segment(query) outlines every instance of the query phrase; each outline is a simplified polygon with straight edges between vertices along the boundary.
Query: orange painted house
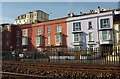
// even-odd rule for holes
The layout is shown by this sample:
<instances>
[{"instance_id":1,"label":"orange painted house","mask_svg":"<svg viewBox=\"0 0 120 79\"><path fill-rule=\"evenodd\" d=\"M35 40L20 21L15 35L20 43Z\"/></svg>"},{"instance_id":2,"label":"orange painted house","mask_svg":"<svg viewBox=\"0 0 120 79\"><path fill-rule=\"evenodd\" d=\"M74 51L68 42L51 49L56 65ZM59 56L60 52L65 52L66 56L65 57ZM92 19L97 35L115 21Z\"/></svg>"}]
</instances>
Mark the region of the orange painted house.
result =
<instances>
[{"instance_id":1,"label":"orange painted house","mask_svg":"<svg viewBox=\"0 0 120 79\"><path fill-rule=\"evenodd\" d=\"M59 19L51 20L39 23L33 24L32 23L33 30L34 28L32 35L32 43L34 46L35 47L38 49L42 48L43 46L43 48L52 47L67 47L67 43L66 39L67 35L67 29L66 18L61 18ZM36 35L40 30L41 28L41 33L37 35ZM39 40L40 39L39 45L37 44L37 40Z\"/></svg>"}]
</instances>

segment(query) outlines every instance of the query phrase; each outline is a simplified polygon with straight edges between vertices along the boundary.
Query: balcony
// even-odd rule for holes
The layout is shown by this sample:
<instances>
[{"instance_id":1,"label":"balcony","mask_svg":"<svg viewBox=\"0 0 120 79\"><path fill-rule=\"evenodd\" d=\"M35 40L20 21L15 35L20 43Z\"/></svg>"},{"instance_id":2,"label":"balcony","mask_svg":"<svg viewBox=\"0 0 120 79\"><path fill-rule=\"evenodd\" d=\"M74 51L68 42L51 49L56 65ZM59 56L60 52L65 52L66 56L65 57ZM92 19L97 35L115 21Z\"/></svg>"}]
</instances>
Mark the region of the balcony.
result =
<instances>
[{"instance_id":1,"label":"balcony","mask_svg":"<svg viewBox=\"0 0 120 79\"><path fill-rule=\"evenodd\" d=\"M111 40L100 40L100 44L113 44L113 41Z\"/></svg>"},{"instance_id":2,"label":"balcony","mask_svg":"<svg viewBox=\"0 0 120 79\"><path fill-rule=\"evenodd\" d=\"M74 34L75 33L83 33L83 31L81 30L77 31L73 31L72 33Z\"/></svg>"},{"instance_id":3,"label":"balcony","mask_svg":"<svg viewBox=\"0 0 120 79\"><path fill-rule=\"evenodd\" d=\"M88 41L88 45L95 45L97 43L94 41Z\"/></svg>"},{"instance_id":4,"label":"balcony","mask_svg":"<svg viewBox=\"0 0 120 79\"><path fill-rule=\"evenodd\" d=\"M99 31L107 30L111 30L114 29L110 26L105 26L107 27L101 27L100 26Z\"/></svg>"},{"instance_id":5,"label":"balcony","mask_svg":"<svg viewBox=\"0 0 120 79\"><path fill-rule=\"evenodd\" d=\"M83 44L82 40L81 42L73 42L74 47L75 46L79 45L83 45Z\"/></svg>"}]
</instances>

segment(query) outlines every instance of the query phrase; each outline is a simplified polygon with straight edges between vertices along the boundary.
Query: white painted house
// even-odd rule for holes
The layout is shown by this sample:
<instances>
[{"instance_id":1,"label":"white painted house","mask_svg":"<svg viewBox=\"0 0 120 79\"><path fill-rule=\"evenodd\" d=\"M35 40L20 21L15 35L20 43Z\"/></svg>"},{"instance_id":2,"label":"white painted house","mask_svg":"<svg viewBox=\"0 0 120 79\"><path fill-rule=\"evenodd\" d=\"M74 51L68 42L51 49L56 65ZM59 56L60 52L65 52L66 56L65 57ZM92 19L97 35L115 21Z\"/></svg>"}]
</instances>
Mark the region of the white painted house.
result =
<instances>
[{"instance_id":1,"label":"white painted house","mask_svg":"<svg viewBox=\"0 0 120 79\"><path fill-rule=\"evenodd\" d=\"M114 14L112 10L107 10L98 8L98 10L94 11L96 10L91 10L90 12L86 14L74 15L72 17L72 13L67 19L67 33L68 37L67 38L67 42L68 48L76 48L74 47L86 48L86 47L90 48L102 46L112 46L113 44L113 14Z\"/></svg>"}]
</instances>

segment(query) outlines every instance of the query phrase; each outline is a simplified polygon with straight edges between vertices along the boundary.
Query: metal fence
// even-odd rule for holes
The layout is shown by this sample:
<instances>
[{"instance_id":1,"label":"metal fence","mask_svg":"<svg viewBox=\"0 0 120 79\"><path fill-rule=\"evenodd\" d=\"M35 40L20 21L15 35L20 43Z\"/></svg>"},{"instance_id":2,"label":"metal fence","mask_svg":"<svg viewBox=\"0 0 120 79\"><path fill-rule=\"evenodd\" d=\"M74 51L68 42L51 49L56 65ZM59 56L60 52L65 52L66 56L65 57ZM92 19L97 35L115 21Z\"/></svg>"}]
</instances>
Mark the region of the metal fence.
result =
<instances>
[{"instance_id":1,"label":"metal fence","mask_svg":"<svg viewBox=\"0 0 120 79\"><path fill-rule=\"evenodd\" d=\"M80 48L75 49L74 47L74 49L60 48L45 48L40 51L3 51L2 54L2 59L4 60L8 60L25 61L41 62L46 63L46 62L53 63L74 63L91 64L120 64L120 47L115 47L113 48L107 47L103 49L99 48L94 48L78 49Z\"/></svg>"}]
</instances>

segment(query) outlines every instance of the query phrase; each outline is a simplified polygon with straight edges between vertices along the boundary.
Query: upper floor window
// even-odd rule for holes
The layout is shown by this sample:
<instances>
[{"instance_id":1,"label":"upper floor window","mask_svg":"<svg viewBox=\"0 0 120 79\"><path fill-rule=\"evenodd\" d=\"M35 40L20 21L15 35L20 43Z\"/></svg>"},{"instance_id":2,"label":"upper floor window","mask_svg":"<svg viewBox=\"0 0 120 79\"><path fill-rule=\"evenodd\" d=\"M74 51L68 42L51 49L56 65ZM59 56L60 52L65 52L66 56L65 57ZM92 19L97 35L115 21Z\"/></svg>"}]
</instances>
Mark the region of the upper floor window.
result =
<instances>
[{"instance_id":1,"label":"upper floor window","mask_svg":"<svg viewBox=\"0 0 120 79\"><path fill-rule=\"evenodd\" d=\"M57 34L58 32L62 32L62 27L61 26L57 26L56 29Z\"/></svg>"},{"instance_id":2,"label":"upper floor window","mask_svg":"<svg viewBox=\"0 0 120 79\"><path fill-rule=\"evenodd\" d=\"M105 19L101 19L101 28L105 28L110 27L109 18Z\"/></svg>"},{"instance_id":3,"label":"upper floor window","mask_svg":"<svg viewBox=\"0 0 120 79\"><path fill-rule=\"evenodd\" d=\"M38 45L42 44L42 37L36 37L36 46L40 46Z\"/></svg>"},{"instance_id":4,"label":"upper floor window","mask_svg":"<svg viewBox=\"0 0 120 79\"><path fill-rule=\"evenodd\" d=\"M42 33L42 29L41 28L37 28L37 35L41 35Z\"/></svg>"},{"instance_id":5,"label":"upper floor window","mask_svg":"<svg viewBox=\"0 0 120 79\"><path fill-rule=\"evenodd\" d=\"M102 40L110 40L111 34L110 36L110 31L101 31L100 34Z\"/></svg>"},{"instance_id":6,"label":"upper floor window","mask_svg":"<svg viewBox=\"0 0 120 79\"><path fill-rule=\"evenodd\" d=\"M88 22L88 29L92 29L92 22Z\"/></svg>"},{"instance_id":7,"label":"upper floor window","mask_svg":"<svg viewBox=\"0 0 120 79\"><path fill-rule=\"evenodd\" d=\"M56 44L61 43L62 42L62 38L61 35L56 35Z\"/></svg>"},{"instance_id":8,"label":"upper floor window","mask_svg":"<svg viewBox=\"0 0 120 79\"><path fill-rule=\"evenodd\" d=\"M77 23L73 23L73 31L80 31L81 29L81 22L75 22Z\"/></svg>"},{"instance_id":9,"label":"upper floor window","mask_svg":"<svg viewBox=\"0 0 120 79\"><path fill-rule=\"evenodd\" d=\"M20 35L20 31L16 31L16 36L19 37Z\"/></svg>"},{"instance_id":10,"label":"upper floor window","mask_svg":"<svg viewBox=\"0 0 120 79\"><path fill-rule=\"evenodd\" d=\"M6 34L6 39L9 38L10 34L8 31Z\"/></svg>"},{"instance_id":11,"label":"upper floor window","mask_svg":"<svg viewBox=\"0 0 120 79\"><path fill-rule=\"evenodd\" d=\"M89 41L93 41L93 33L91 31L89 34Z\"/></svg>"},{"instance_id":12,"label":"upper floor window","mask_svg":"<svg viewBox=\"0 0 120 79\"><path fill-rule=\"evenodd\" d=\"M50 44L50 36L48 36L48 44Z\"/></svg>"},{"instance_id":13,"label":"upper floor window","mask_svg":"<svg viewBox=\"0 0 120 79\"><path fill-rule=\"evenodd\" d=\"M50 27L47 27L47 33L50 33Z\"/></svg>"},{"instance_id":14,"label":"upper floor window","mask_svg":"<svg viewBox=\"0 0 120 79\"><path fill-rule=\"evenodd\" d=\"M22 36L28 36L28 29L23 29L22 32Z\"/></svg>"},{"instance_id":15,"label":"upper floor window","mask_svg":"<svg viewBox=\"0 0 120 79\"><path fill-rule=\"evenodd\" d=\"M22 45L28 45L28 38L26 37L22 37Z\"/></svg>"},{"instance_id":16,"label":"upper floor window","mask_svg":"<svg viewBox=\"0 0 120 79\"><path fill-rule=\"evenodd\" d=\"M74 34L74 42L78 43L81 42L82 42L82 34L78 33Z\"/></svg>"},{"instance_id":17,"label":"upper floor window","mask_svg":"<svg viewBox=\"0 0 120 79\"><path fill-rule=\"evenodd\" d=\"M19 40L16 40L16 46L19 46Z\"/></svg>"}]
</instances>

